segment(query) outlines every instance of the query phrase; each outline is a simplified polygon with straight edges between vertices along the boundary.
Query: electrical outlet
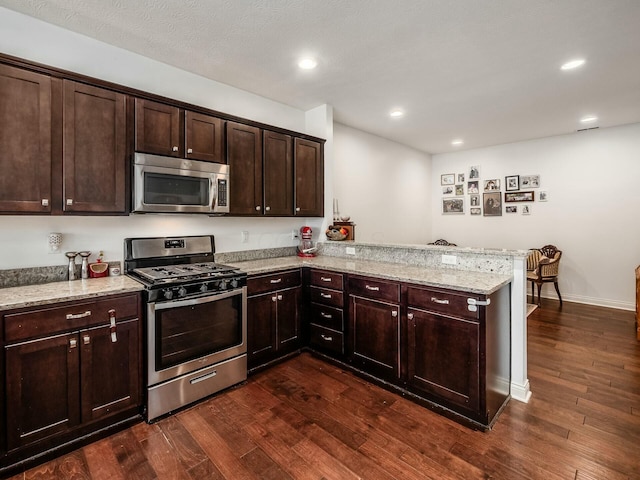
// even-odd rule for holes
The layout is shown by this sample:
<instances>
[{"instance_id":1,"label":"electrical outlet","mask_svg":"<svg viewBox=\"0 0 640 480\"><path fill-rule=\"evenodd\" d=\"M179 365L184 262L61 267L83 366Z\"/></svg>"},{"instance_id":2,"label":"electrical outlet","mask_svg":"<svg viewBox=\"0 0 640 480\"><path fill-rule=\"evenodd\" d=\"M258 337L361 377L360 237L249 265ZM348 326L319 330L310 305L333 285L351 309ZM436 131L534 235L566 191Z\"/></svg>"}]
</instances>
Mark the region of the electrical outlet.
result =
<instances>
[{"instance_id":1,"label":"electrical outlet","mask_svg":"<svg viewBox=\"0 0 640 480\"><path fill-rule=\"evenodd\" d=\"M445 264L456 265L457 263L457 257L454 255L447 255L443 254L442 257L442 263Z\"/></svg>"},{"instance_id":2,"label":"electrical outlet","mask_svg":"<svg viewBox=\"0 0 640 480\"><path fill-rule=\"evenodd\" d=\"M293 229L291 231L291 239L297 239L299 238L299 234L297 230Z\"/></svg>"},{"instance_id":3,"label":"electrical outlet","mask_svg":"<svg viewBox=\"0 0 640 480\"><path fill-rule=\"evenodd\" d=\"M356 253L355 247L346 247L346 254L349 255L355 255Z\"/></svg>"},{"instance_id":4,"label":"electrical outlet","mask_svg":"<svg viewBox=\"0 0 640 480\"><path fill-rule=\"evenodd\" d=\"M241 243L247 243L249 238L249 232L247 231L242 231L241 234Z\"/></svg>"}]
</instances>

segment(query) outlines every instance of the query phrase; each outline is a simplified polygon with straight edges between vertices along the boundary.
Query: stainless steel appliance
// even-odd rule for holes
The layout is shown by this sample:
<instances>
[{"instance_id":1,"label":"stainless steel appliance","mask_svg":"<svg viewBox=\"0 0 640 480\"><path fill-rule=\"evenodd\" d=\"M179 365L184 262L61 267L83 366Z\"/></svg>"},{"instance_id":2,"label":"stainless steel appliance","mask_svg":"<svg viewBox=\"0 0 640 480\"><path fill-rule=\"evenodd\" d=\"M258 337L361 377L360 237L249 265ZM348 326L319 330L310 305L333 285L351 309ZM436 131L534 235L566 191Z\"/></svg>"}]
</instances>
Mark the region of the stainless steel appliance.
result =
<instances>
[{"instance_id":1,"label":"stainless steel appliance","mask_svg":"<svg viewBox=\"0 0 640 480\"><path fill-rule=\"evenodd\" d=\"M125 239L125 272L145 285L146 308L147 386L147 400L146 417L149 421L247 379L246 336L247 308L246 273L231 267L214 263L215 242L213 236L197 236Z\"/></svg>"},{"instance_id":2,"label":"stainless steel appliance","mask_svg":"<svg viewBox=\"0 0 640 480\"><path fill-rule=\"evenodd\" d=\"M133 177L133 211L140 213L201 213L213 215L229 213L229 165L139 153L135 153Z\"/></svg>"}]
</instances>

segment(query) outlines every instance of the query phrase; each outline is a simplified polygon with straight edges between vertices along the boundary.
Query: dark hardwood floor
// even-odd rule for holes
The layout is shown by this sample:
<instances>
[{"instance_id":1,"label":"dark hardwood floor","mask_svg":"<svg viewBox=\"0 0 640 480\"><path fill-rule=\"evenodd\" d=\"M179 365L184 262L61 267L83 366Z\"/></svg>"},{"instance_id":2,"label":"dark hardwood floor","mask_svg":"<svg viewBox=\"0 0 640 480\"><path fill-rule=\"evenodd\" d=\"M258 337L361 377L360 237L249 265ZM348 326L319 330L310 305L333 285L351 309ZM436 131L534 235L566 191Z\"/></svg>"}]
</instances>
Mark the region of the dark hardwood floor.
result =
<instances>
[{"instance_id":1,"label":"dark hardwood floor","mask_svg":"<svg viewBox=\"0 0 640 480\"><path fill-rule=\"evenodd\" d=\"M543 305L528 318L529 375L533 396L528 404L511 400L490 433L473 431L305 353L250 378L245 385L230 390L152 425L142 423L12 478L39 479L67 478L80 479L355 479L496 479L593 480L640 479L640 343L636 342L633 312L566 303L561 311L556 301L544 298Z\"/></svg>"}]
</instances>

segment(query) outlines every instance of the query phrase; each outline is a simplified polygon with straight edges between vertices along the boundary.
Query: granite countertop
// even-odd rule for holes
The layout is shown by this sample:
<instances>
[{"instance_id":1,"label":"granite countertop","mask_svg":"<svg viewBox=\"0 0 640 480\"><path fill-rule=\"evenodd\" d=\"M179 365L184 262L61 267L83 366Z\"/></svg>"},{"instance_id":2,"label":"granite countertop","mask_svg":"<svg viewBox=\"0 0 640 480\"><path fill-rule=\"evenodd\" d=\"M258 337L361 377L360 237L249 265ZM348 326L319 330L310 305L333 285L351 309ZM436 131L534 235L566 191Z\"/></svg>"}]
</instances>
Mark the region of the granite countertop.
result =
<instances>
[{"instance_id":1,"label":"granite countertop","mask_svg":"<svg viewBox=\"0 0 640 480\"><path fill-rule=\"evenodd\" d=\"M428 286L445 288L486 295L493 293L513 280L511 275L460 270L419 267L404 264L359 260L340 257L321 256L309 258L291 256L229 263L227 264L241 269L251 275L263 274L304 266L310 266L339 272L374 276L390 280L408 282Z\"/></svg>"},{"instance_id":2,"label":"granite countertop","mask_svg":"<svg viewBox=\"0 0 640 480\"><path fill-rule=\"evenodd\" d=\"M142 284L124 275L108 277L84 279L69 281L65 281L34 285L4 288L0 289L0 311L5 310L78 300L106 295L140 291L144 288Z\"/></svg>"}]
</instances>

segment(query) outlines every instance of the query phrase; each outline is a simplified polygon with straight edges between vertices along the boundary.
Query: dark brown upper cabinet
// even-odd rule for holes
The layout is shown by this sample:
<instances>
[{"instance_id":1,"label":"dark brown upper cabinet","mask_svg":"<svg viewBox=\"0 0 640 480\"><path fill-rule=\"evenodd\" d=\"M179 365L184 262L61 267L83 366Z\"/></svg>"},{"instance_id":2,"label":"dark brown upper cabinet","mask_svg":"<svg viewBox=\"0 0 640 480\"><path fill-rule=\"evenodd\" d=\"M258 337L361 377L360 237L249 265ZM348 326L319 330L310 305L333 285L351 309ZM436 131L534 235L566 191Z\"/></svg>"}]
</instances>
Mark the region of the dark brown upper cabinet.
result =
<instances>
[{"instance_id":1,"label":"dark brown upper cabinet","mask_svg":"<svg viewBox=\"0 0 640 480\"><path fill-rule=\"evenodd\" d=\"M227 160L230 170L230 184L229 188L230 204L230 215L262 215L263 207L262 146L261 138L263 133L259 128L233 122L227 122Z\"/></svg>"},{"instance_id":2,"label":"dark brown upper cabinet","mask_svg":"<svg viewBox=\"0 0 640 480\"><path fill-rule=\"evenodd\" d=\"M323 144L319 142L295 137L294 144L295 197L295 210L294 214L297 216L324 216L324 169Z\"/></svg>"},{"instance_id":3,"label":"dark brown upper cabinet","mask_svg":"<svg viewBox=\"0 0 640 480\"><path fill-rule=\"evenodd\" d=\"M263 165L264 187L264 214L276 216L293 216L293 164L292 137L284 134L263 130Z\"/></svg>"},{"instance_id":4,"label":"dark brown upper cabinet","mask_svg":"<svg viewBox=\"0 0 640 480\"><path fill-rule=\"evenodd\" d=\"M126 95L100 88L65 80L64 85L63 119L63 212L68 213L124 213L126 209L126 194L125 187L127 162Z\"/></svg>"},{"instance_id":5,"label":"dark brown upper cabinet","mask_svg":"<svg viewBox=\"0 0 640 480\"><path fill-rule=\"evenodd\" d=\"M52 108L51 80L48 76L0 64L0 144L3 148L0 157L0 213L34 213L45 214L51 212L52 135L51 130Z\"/></svg>"},{"instance_id":6,"label":"dark brown upper cabinet","mask_svg":"<svg viewBox=\"0 0 640 480\"><path fill-rule=\"evenodd\" d=\"M136 126L135 133L135 151L174 157L221 163L225 163L223 136L224 121L219 118L140 98L136 98L135 103Z\"/></svg>"}]
</instances>

